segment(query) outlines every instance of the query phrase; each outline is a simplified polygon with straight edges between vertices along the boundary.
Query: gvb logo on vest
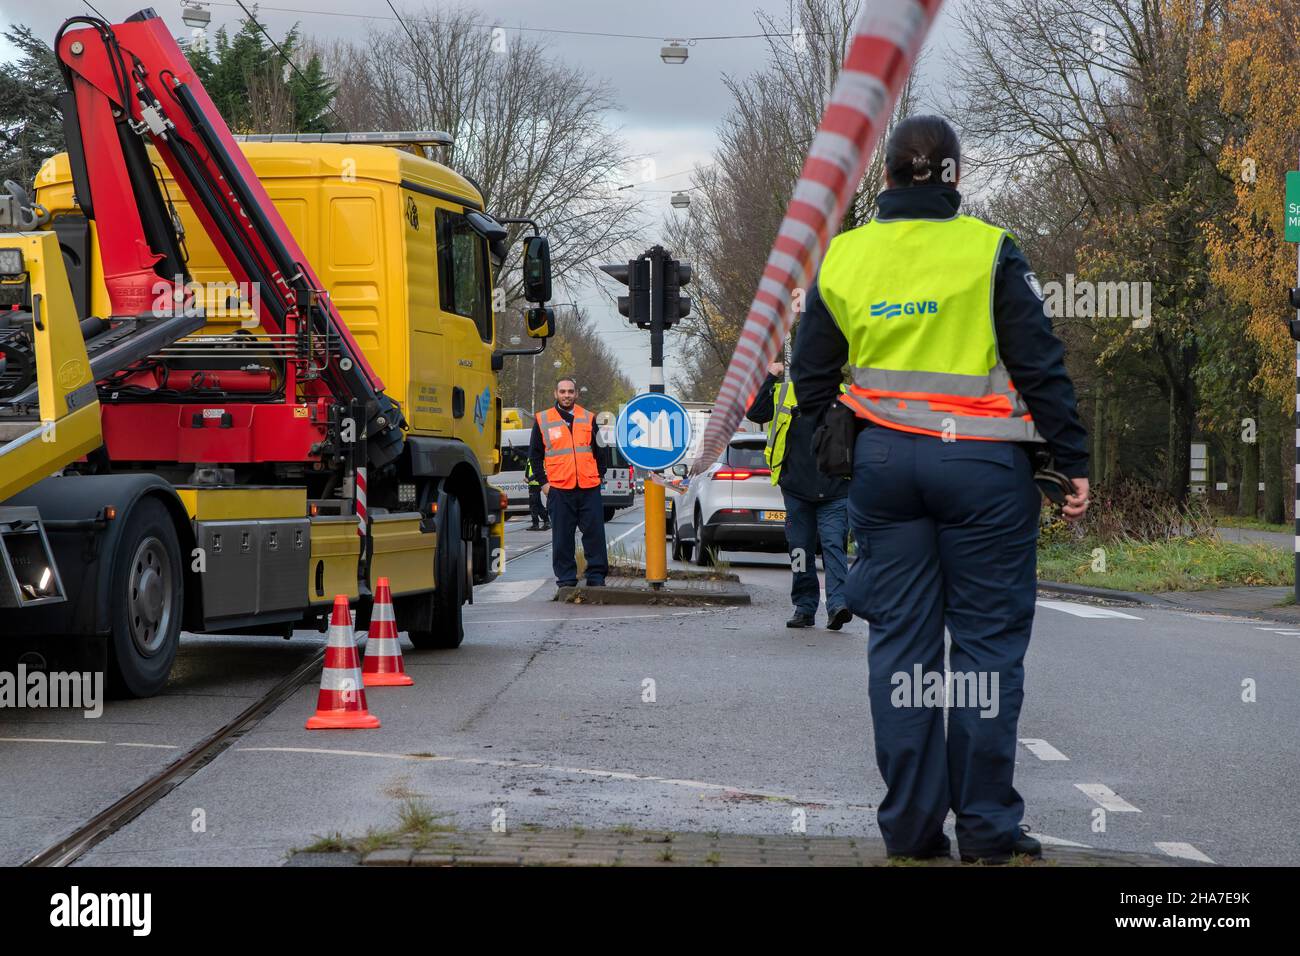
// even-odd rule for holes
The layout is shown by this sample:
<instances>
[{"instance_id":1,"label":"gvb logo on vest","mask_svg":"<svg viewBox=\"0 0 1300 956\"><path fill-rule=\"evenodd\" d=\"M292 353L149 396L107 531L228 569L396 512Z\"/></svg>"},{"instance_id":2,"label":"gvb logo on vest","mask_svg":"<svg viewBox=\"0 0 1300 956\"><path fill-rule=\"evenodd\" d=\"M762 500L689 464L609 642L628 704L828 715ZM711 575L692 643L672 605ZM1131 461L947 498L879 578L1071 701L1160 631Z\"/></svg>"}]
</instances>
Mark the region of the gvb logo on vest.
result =
<instances>
[{"instance_id":1,"label":"gvb logo on vest","mask_svg":"<svg viewBox=\"0 0 1300 956\"><path fill-rule=\"evenodd\" d=\"M938 302L934 300L920 300L922 301L896 302L883 301L871 304L871 317L876 318L894 319L903 316L913 316L934 315L938 314Z\"/></svg>"}]
</instances>

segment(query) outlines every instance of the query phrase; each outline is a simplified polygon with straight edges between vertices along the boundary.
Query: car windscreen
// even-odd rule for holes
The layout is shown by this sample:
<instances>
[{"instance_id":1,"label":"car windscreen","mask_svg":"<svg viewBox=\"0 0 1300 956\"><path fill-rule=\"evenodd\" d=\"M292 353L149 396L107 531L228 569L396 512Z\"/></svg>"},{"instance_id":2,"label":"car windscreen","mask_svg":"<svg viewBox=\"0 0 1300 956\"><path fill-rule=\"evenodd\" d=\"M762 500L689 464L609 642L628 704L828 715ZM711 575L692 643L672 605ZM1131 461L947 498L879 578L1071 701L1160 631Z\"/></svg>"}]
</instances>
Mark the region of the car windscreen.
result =
<instances>
[{"instance_id":1,"label":"car windscreen","mask_svg":"<svg viewBox=\"0 0 1300 956\"><path fill-rule=\"evenodd\" d=\"M730 467L753 468L767 468L763 453L765 444L756 442L747 442L730 444L722 462Z\"/></svg>"}]
</instances>

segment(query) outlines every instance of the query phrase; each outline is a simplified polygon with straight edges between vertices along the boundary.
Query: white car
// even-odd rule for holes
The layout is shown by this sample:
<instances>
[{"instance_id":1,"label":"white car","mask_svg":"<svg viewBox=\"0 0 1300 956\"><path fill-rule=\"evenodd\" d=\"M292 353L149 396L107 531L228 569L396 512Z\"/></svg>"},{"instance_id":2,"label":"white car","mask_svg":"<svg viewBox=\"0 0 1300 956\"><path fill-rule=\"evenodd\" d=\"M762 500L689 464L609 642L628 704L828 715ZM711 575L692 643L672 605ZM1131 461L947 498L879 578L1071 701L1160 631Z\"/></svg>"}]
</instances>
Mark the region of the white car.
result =
<instances>
[{"instance_id":1,"label":"white car","mask_svg":"<svg viewBox=\"0 0 1300 956\"><path fill-rule=\"evenodd\" d=\"M732 437L721 460L713 464L708 472L690 479L684 494L667 493L673 499L670 524L673 558L708 566L718 550L781 552L787 551L784 501L780 488L771 483L771 473L764 459L765 435L742 432Z\"/></svg>"}]
</instances>

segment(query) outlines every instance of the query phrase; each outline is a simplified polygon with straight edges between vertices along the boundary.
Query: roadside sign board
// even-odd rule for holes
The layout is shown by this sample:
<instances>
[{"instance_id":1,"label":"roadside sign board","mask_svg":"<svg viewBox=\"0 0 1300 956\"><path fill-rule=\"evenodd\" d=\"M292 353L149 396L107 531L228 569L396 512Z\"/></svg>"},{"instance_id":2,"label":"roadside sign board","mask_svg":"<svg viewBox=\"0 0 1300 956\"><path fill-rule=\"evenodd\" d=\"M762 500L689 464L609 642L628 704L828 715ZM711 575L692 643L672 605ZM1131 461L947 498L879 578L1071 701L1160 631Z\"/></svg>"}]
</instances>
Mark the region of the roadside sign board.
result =
<instances>
[{"instance_id":1,"label":"roadside sign board","mask_svg":"<svg viewBox=\"0 0 1300 956\"><path fill-rule=\"evenodd\" d=\"M1284 238L1286 242L1300 243L1300 171L1288 171L1285 178L1285 213Z\"/></svg>"},{"instance_id":2,"label":"roadside sign board","mask_svg":"<svg viewBox=\"0 0 1300 956\"><path fill-rule=\"evenodd\" d=\"M681 402L662 393L648 392L636 396L622 409L616 423L616 443L624 457L633 465L646 471L656 471L668 468L680 461L686 454L691 442L692 430L690 417Z\"/></svg>"}]
</instances>

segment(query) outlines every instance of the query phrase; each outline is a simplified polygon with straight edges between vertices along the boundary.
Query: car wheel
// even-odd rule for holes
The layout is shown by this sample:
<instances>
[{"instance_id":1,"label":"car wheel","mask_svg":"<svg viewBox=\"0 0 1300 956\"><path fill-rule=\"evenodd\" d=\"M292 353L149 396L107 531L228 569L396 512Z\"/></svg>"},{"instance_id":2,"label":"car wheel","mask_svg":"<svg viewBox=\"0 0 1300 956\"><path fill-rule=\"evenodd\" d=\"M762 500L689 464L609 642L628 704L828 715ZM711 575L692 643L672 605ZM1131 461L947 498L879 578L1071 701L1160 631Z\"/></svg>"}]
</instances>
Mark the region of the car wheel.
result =
<instances>
[{"instance_id":1,"label":"car wheel","mask_svg":"<svg viewBox=\"0 0 1300 956\"><path fill-rule=\"evenodd\" d=\"M713 562L712 550L709 541L706 536L702 515L697 508L695 515L695 533L694 562L697 566L704 567L710 566Z\"/></svg>"},{"instance_id":2,"label":"car wheel","mask_svg":"<svg viewBox=\"0 0 1300 956\"><path fill-rule=\"evenodd\" d=\"M117 543L112 562L112 624L109 642L109 692L116 697L152 697L164 687L177 652L183 612L184 586L180 548L174 524L164 504L152 497L141 500L124 518L127 528Z\"/></svg>"},{"instance_id":3,"label":"car wheel","mask_svg":"<svg viewBox=\"0 0 1300 956\"><path fill-rule=\"evenodd\" d=\"M692 546L690 542L685 541L681 538L674 521L674 527L672 537L671 555L674 560L689 562L691 560Z\"/></svg>"},{"instance_id":4,"label":"car wheel","mask_svg":"<svg viewBox=\"0 0 1300 956\"><path fill-rule=\"evenodd\" d=\"M669 503L667 508L666 527L666 537L674 539L677 537L675 503Z\"/></svg>"},{"instance_id":5,"label":"car wheel","mask_svg":"<svg viewBox=\"0 0 1300 956\"><path fill-rule=\"evenodd\" d=\"M612 507L606 507L603 512L604 516L604 521L607 522L611 521L616 515L616 509Z\"/></svg>"}]
</instances>

